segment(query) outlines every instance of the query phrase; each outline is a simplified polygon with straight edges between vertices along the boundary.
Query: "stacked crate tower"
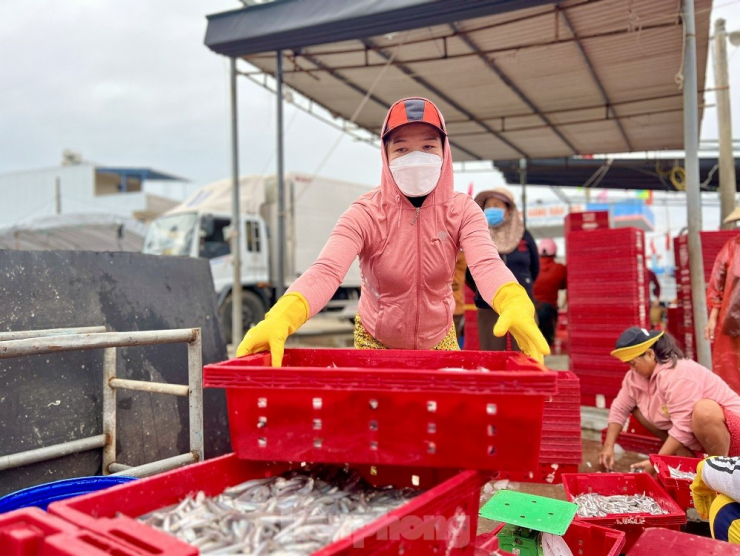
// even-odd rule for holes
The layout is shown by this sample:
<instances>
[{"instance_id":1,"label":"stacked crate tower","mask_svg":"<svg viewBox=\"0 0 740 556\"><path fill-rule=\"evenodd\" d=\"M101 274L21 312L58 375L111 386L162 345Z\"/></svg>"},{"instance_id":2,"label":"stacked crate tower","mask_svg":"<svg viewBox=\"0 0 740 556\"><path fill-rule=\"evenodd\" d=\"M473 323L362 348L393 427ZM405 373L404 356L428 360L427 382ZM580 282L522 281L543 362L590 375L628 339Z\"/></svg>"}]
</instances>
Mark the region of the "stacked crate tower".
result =
<instances>
[{"instance_id":1,"label":"stacked crate tower","mask_svg":"<svg viewBox=\"0 0 740 556\"><path fill-rule=\"evenodd\" d=\"M609 407L619 390L628 367L610 355L620 334L630 326L647 327L649 321L645 265L645 245L644 232L636 228L620 228L570 232L567 236L568 312L571 369L580 379L582 406Z\"/></svg>"},{"instance_id":2,"label":"stacked crate tower","mask_svg":"<svg viewBox=\"0 0 740 556\"><path fill-rule=\"evenodd\" d=\"M688 235L684 234L674 238L675 275L677 290L677 300L676 323L669 323L669 329L676 337L677 342L688 358L696 360L696 354L689 260ZM737 230L715 231L700 232L705 283L708 286L715 259L726 242L739 234Z\"/></svg>"}]
</instances>

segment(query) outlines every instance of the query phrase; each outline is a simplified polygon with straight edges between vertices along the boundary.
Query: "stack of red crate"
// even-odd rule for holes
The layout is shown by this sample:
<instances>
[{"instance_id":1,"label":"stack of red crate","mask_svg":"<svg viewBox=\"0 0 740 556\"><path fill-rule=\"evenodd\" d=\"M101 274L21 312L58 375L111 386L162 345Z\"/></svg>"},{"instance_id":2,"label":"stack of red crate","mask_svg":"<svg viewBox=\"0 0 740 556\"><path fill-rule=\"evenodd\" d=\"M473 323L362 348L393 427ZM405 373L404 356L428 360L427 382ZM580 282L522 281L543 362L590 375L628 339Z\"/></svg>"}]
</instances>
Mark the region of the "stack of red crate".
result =
<instances>
[{"instance_id":1,"label":"stack of red crate","mask_svg":"<svg viewBox=\"0 0 740 556\"><path fill-rule=\"evenodd\" d=\"M538 469L534 472L501 472L498 478L507 478L511 480L557 484L561 482L561 474L577 472L582 459L581 418L580 411L581 397L578 377L570 371L550 371L557 374L557 393L546 399L544 404Z\"/></svg>"},{"instance_id":2,"label":"stack of red crate","mask_svg":"<svg viewBox=\"0 0 740 556\"><path fill-rule=\"evenodd\" d=\"M627 367L610 355L616 340L625 329L631 326L647 327L649 318L648 311L644 249L644 232L636 228L623 228L573 232L567 235L568 300L569 339L571 369L580 379L582 405L608 407L620 389Z\"/></svg>"},{"instance_id":3,"label":"stack of red crate","mask_svg":"<svg viewBox=\"0 0 740 556\"><path fill-rule=\"evenodd\" d=\"M544 403L542 437L540 448L540 466L545 476L539 479L551 482L563 472L575 472L582 459L581 425L580 418L580 394L579 379L574 373L567 371L555 371L558 375L557 385L559 392Z\"/></svg>"},{"instance_id":4,"label":"stack of red crate","mask_svg":"<svg viewBox=\"0 0 740 556\"><path fill-rule=\"evenodd\" d=\"M675 275L677 290L677 297L676 324L671 324L670 328L676 335L677 342L688 358L696 360L696 356L689 259L688 235L683 234L674 239ZM708 285L715 259L717 255L727 241L739 234L735 231L712 231L700 232L701 239L705 281Z\"/></svg>"}]
</instances>

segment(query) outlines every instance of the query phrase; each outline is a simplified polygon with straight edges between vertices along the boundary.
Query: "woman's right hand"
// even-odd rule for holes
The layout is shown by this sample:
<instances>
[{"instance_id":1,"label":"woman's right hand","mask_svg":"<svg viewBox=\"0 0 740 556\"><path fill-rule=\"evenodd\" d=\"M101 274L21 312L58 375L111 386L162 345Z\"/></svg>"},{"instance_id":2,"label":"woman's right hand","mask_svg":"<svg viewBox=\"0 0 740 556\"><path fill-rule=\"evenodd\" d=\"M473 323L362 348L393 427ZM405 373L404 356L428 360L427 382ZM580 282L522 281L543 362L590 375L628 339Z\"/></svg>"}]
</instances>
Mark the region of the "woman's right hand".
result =
<instances>
[{"instance_id":1,"label":"woman's right hand","mask_svg":"<svg viewBox=\"0 0 740 556\"><path fill-rule=\"evenodd\" d=\"M612 471L614 466L615 459L614 446L612 445L604 444L599 454L599 463L608 471Z\"/></svg>"},{"instance_id":2,"label":"woman's right hand","mask_svg":"<svg viewBox=\"0 0 740 556\"><path fill-rule=\"evenodd\" d=\"M713 309L710 315L706 326L704 331L705 337L709 342L713 342L715 338L715 334L717 323L717 311Z\"/></svg>"}]
</instances>

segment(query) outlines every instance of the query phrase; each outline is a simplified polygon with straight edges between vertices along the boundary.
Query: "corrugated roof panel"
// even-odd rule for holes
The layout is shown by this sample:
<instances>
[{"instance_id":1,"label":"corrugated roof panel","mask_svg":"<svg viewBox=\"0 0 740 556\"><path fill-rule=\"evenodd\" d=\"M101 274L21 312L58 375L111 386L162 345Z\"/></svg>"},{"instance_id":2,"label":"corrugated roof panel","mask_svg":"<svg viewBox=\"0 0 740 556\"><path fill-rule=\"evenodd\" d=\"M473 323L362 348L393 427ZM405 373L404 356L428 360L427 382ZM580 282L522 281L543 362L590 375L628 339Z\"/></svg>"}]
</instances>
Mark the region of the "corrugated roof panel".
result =
<instances>
[{"instance_id":1,"label":"corrugated roof panel","mask_svg":"<svg viewBox=\"0 0 740 556\"><path fill-rule=\"evenodd\" d=\"M466 58L461 61L449 60L432 64L415 64L410 67L421 77L438 89L444 90L458 103L475 113L477 117L482 119L500 116L509 113L514 113L518 114L531 112L530 108L478 58ZM451 118L446 113L445 118Z\"/></svg>"},{"instance_id":2,"label":"corrugated roof panel","mask_svg":"<svg viewBox=\"0 0 740 556\"><path fill-rule=\"evenodd\" d=\"M451 139L463 147L478 154L479 158L483 160L508 159L520 158L522 156L517 152L509 147L494 136L490 135L478 136L470 138L463 137L457 138L451 135ZM454 156L454 149L452 159L462 161L463 159Z\"/></svg>"},{"instance_id":3,"label":"corrugated roof panel","mask_svg":"<svg viewBox=\"0 0 740 556\"><path fill-rule=\"evenodd\" d=\"M528 153L547 153L542 155L542 157L549 157L570 156L572 152L570 148L550 129L538 129L534 130L505 132L503 135L508 139L518 144L524 145Z\"/></svg>"},{"instance_id":4,"label":"corrugated roof panel","mask_svg":"<svg viewBox=\"0 0 740 556\"><path fill-rule=\"evenodd\" d=\"M574 0L561 3L559 16L551 5L525 10L370 38L371 44L387 46L383 52L367 51L361 40L305 48L295 61L304 70L316 69L316 64L335 68L334 75L326 71L291 73L293 62L286 61L285 83L348 120L380 73L384 72L369 101L355 122L377 132L389 105L403 96L425 96L436 102L449 122L452 139L457 130L461 147L483 158L572 156L568 142L580 153L622 152L629 148L644 150L682 147L682 98L674 79L680 68L684 29L676 23L679 0ZM703 89L708 40L710 0L696 0L699 89ZM274 56L254 60L265 71L274 72ZM396 55L393 66L382 70L400 40L405 42ZM450 35L456 27L462 33L443 41L438 37ZM571 24L580 40L574 40L567 23ZM615 118L624 116L620 127ZM533 43L553 43L533 47ZM547 123L558 126L554 132ZM533 105L541 115L533 114Z\"/></svg>"},{"instance_id":5,"label":"corrugated roof panel","mask_svg":"<svg viewBox=\"0 0 740 556\"><path fill-rule=\"evenodd\" d=\"M599 103L602 97L590 77L585 66L581 63L577 48L572 42L544 48L523 50L512 56L496 56L495 63L543 112ZM580 63L573 63L576 59Z\"/></svg>"}]
</instances>

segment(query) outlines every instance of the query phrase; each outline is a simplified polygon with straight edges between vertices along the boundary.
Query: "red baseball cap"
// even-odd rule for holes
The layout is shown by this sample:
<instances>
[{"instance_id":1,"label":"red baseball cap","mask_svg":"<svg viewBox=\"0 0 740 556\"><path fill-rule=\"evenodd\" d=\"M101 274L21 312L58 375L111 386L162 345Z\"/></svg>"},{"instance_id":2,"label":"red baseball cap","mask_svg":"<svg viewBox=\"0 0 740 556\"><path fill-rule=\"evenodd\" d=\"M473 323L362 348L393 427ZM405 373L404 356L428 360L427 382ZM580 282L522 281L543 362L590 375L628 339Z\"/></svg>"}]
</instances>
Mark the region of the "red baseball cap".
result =
<instances>
[{"instance_id":1,"label":"red baseball cap","mask_svg":"<svg viewBox=\"0 0 740 556\"><path fill-rule=\"evenodd\" d=\"M424 123L434 126L445 138L446 134L444 122L441 115L435 105L430 101L421 97L404 99L397 102L391 107L382 136L384 140L390 132L404 125L411 123Z\"/></svg>"}]
</instances>

